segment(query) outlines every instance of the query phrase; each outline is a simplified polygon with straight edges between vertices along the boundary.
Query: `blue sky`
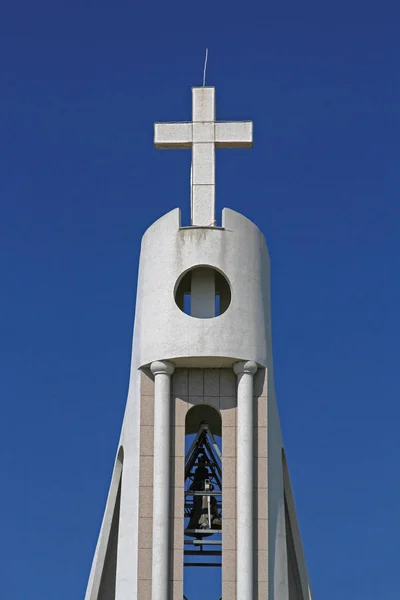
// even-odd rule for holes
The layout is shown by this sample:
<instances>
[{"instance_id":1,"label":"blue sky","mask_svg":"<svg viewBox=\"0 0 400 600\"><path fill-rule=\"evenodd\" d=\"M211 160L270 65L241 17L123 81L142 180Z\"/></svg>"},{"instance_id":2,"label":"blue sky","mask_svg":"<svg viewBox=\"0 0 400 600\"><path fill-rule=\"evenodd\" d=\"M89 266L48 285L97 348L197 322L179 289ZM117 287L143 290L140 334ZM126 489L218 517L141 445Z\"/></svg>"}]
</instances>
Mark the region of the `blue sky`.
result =
<instances>
[{"instance_id":1,"label":"blue sky","mask_svg":"<svg viewBox=\"0 0 400 600\"><path fill-rule=\"evenodd\" d=\"M69 600L83 597L111 474L127 392L140 237L148 226L166 211L180 205L187 224L189 211L189 152L157 152L152 145L153 120L190 120L190 86L201 84L205 46L210 48L207 83L217 87L217 116L221 119L254 119L255 149L217 152L217 208L232 207L254 220L266 235L271 257L273 336L277 395L300 523L315 600L394 600L398 598L398 533L400 529L399 353L400 155L400 7L395 1L322 3L162 2L13 0L0 8L0 253L1 467L3 491L0 497L2 593L7 600Z\"/></svg>"}]
</instances>

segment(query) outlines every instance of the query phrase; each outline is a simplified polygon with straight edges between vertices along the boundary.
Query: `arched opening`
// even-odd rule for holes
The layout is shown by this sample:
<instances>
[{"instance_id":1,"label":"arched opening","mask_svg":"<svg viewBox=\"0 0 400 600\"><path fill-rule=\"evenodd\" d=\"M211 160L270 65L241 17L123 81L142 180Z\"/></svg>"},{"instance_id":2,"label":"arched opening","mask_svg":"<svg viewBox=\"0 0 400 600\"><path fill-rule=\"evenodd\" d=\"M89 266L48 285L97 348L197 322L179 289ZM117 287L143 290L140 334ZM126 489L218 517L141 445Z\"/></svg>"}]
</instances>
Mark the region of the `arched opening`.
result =
<instances>
[{"instance_id":1,"label":"arched opening","mask_svg":"<svg viewBox=\"0 0 400 600\"><path fill-rule=\"evenodd\" d=\"M222 589L222 527L223 519L222 486L222 422L220 412L212 406L202 404L191 407L186 416L185 427L185 463L184 544L184 596L189 600L201 600L205 597L217 600L221 597Z\"/></svg>"},{"instance_id":2,"label":"arched opening","mask_svg":"<svg viewBox=\"0 0 400 600\"><path fill-rule=\"evenodd\" d=\"M203 265L192 268L183 274L178 280L175 290L175 301L178 307L185 313L193 317L200 318L212 318L223 314L229 306L231 301L231 291L229 283L226 277L218 270L212 267Z\"/></svg>"},{"instance_id":3,"label":"arched opening","mask_svg":"<svg viewBox=\"0 0 400 600\"><path fill-rule=\"evenodd\" d=\"M104 532L106 545L98 596L98 600L114 600L116 592L116 580L117 558L119 527L122 474L124 455L123 449L121 445L118 453L115 465L110 491L110 505L109 510L112 514L111 523L108 530Z\"/></svg>"},{"instance_id":4,"label":"arched opening","mask_svg":"<svg viewBox=\"0 0 400 600\"><path fill-rule=\"evenodd\" d=\"M290 504L292 501L292 497L289 474L284 450L282 448L282 463L284 487L285 528L286 538L287 563L288 577L289 600L304 600L301 580L293 528L294 524L291 520Z\"/></svg>"}]
</instances>

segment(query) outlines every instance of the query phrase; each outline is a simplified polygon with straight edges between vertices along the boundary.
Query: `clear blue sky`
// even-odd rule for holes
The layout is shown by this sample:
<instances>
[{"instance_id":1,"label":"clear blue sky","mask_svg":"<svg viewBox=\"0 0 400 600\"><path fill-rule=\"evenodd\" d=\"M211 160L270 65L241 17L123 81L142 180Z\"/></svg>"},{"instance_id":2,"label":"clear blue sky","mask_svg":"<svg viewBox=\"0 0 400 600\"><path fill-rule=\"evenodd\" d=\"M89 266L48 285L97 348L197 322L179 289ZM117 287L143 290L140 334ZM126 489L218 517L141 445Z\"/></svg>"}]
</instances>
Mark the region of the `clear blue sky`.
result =
<instances>
[{"instance_id":1,"label":"clear blue sky","mask_svg":"<svg viewBox=\"0 0 400 600\"><path fill-rule=\"evenodd\" d=\"M179 205L188 222L190 152L156 152L151 141L153 120L190 120L190 86L201 84L204 48L210 49L207 83L217 86L217 117L255 120L255 149L217 153L217 211L227 205L254 220L266 235L272 262L273 337L277 395L307 560L316 600L398 600L398 586L400 378L399 360L400 152L400 6L394 1L279 2L174 2L16 0L3 3L0 14L0 262L1 284L0 305L1 493L0 497L2 596L5 600L69 600L83 597L104 506L127 393L140 236L157 217Z\"/></svg>"}]
</instances>

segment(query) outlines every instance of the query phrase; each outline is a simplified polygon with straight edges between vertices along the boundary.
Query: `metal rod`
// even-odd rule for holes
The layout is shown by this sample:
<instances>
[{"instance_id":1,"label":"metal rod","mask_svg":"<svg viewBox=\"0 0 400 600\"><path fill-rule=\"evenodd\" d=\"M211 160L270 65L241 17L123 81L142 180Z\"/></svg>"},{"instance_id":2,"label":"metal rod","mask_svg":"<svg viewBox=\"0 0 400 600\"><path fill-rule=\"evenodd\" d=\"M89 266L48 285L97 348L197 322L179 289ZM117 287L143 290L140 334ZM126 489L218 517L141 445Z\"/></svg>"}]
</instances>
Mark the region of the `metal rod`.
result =
<instances>
[{"instance_id":1,"label":"metal rod","mask_svg":"<svg viewBox=\"0 0 400 600\"><path fill-rule=\"evenodd\" d=\"M202 551L201 553L197 550L185 550L184 555L187 556L221 556L222 552L223 551Z\"/></svg>"},{"instance_id":2,"label":"metal rod","mask_svg":"<svg viewBox=\"0 0 400 600\"><path fill-rule=\"evenodd\" d=\"M187 490L189 491L185 491L185 496L192 496L190 495L197 496L221 496L223 492L219 491L206 491L208 492L202 491L193 491Z\"/></svg>"},{"instance_id":3,"label":"metal rod","mask_svg":"<svg viewBox=\"0 0 400 600\"><path fill-rule=\"evenodd\" d=\"M208 535L220 534L222 533L222 529L188 529L184 530L185 535L186 534L195 534L193 533L200 534L210 534Z\"/></svg>"},{"instance_id":4,"label":"metal rod","mask_svg":"<svg viewBox=\"0 0 400 600\"><path fill-rule=\"evenodd\" d=\"M222 567L222 563L207 563L189 562L185 562L184 565L186 567Z\"/></svg>"},{"instance_id":5,"label":"metal rod","mask_svg":"<svg viewBox=\"0 0 400 600\"><path fill-rule=\"evenodd\" d=\"M221 541L215 540L184 540L184 543L190 545L222 545L222 539Z\"/></svg>"}]
</instances>

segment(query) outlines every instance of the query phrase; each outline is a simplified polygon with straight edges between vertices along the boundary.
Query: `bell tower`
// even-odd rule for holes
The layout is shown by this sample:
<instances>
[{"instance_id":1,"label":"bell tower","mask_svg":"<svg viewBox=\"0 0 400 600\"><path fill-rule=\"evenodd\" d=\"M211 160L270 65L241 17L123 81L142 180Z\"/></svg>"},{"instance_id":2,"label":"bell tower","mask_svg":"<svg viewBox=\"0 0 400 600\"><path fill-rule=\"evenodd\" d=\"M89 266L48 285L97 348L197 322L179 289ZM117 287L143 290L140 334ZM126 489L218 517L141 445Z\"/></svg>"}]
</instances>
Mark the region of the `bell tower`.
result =
<instances>
[{"instance_id":1,"label":"bell tower","mask_svg":"<svg viewBox=\"0 0 400 600\"><path fill-rule=\"evenodd\" d=\"M158 149L192 149L191 186L191 226L181 227L179 208L171 211L155 222L142 236L129 392L108 498L84 600L226 600L312 600L284 451L274 390L270 315L269 260L265 239L256 225L237 212L224 208L221 227L215 221L215 148L252 148L253 122L217 122L215 115L215 87L192 88L192 122L155 124L154 143Z\"/></svg>"}]
</instances>

